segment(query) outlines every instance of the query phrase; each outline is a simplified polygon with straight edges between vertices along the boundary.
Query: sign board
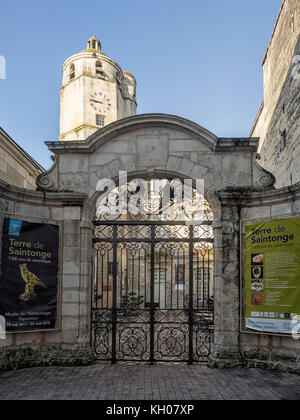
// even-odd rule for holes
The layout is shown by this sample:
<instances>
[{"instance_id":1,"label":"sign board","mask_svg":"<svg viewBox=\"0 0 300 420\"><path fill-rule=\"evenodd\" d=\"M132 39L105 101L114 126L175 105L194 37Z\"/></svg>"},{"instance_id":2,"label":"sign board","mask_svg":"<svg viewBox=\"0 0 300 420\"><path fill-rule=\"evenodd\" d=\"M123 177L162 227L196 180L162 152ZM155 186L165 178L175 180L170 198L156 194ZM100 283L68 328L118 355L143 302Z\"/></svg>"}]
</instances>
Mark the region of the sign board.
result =
<instances>
[{"instance_id":1,"label":"sign board","mask_svg":"<svg viewBox=\"0 0 300 420\"><path fill-rule=\"evenodd\" d=\"M245 273L245 325L247 329L263 332L287 334L291 334L300 314L300 218L288 218L261 222L245 225L245 259L244 263Z\"/></svg>"},{"instance_id":2,"label":"sign board","mask_svg":"<svg viewBox=\"0 0 300 420\"><path fill-rule=\"evenodd\" d=\"M42 330L57 329L58 267L59 239L59 227L55 225L29 222L8 218L4 218L2 241L2 252L0 286L0 316L5 317L6 331L16 332Z\"/></svg>"}]
</instances>

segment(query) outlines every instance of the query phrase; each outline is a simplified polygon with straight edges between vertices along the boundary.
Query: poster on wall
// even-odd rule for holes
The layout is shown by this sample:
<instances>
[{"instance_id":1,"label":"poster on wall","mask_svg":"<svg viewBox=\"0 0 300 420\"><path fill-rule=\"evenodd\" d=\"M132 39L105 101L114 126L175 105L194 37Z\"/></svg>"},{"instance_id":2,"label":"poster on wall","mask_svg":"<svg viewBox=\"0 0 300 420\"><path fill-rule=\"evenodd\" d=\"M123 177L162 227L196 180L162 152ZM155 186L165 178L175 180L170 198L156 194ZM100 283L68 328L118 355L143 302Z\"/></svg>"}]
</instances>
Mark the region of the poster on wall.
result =
<instances>
[{"instance_id":1,"label":"poster on wall","mask_svg":"<svg viewBox=\"0 0 300 420\"><path fill-rule=\"evenodd\" d=\"M3 226L2 241L2 252L0 286L0 315L5 318L6 326L6 331L16 332L55 329L57 325L58 268L59 238L59 227L55 225L29 222L5 217Z\"/></svg>"},{"instance_id":2,"label":"poster on wall","mask_svg":"<svg viewBox=\"0 0 300 420\"><path fill-rule=\"evenodd\" d=\"M300 314L300 218L287 218L246 225L245 279L245 326L249 329L262 332L292 334L294 326Z\"/></svg>"}]
</instances>

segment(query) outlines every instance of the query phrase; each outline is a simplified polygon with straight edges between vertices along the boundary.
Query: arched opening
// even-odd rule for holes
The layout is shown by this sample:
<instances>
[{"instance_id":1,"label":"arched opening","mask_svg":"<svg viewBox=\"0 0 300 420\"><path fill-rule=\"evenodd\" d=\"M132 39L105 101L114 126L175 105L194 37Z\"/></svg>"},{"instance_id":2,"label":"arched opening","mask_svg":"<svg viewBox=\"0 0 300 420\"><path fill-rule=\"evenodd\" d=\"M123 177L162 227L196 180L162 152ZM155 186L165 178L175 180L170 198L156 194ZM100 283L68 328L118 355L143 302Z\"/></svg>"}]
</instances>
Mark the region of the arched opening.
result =
<instances>
[{"instance_id":1,"label":"arched opening","mask_svg":"<svg viewBox=\"0 0 300 420\"><path fill-rule=\"evenodd\" d=\"M152 363L159 361L177 362L184 361L190 363L207 361L210 354L213 337L214 315L214 264L213 213L208 203L200 192L190 185L184 186L180 180L170 181L162 180L133 180L125 186L111 188L108 182L97 201L94 220L93 251L92 336L95 355L98 360L125 361L148 361Z\"/></svg>"},{"instance_id":2,"label":"arched opening","mask_svg":"<svg viewBox=\"0 0 300 420\"><path fill-rule=\"evenodd\" d=\"M95 67L96 75L99 76L103 76L104 73L102 63L99 59L98 61L97 59Z\"/></svg>"},{"instance_id":3,"label":"arched opening","mask_svg":"<svg viewBox=\"0 0 300 420\"><path fill-rule=\"evenodd\" d=\"M73 62L70 66L69 71L69 77L70 81L74 79L75 77L75 66Z\"/></svg>"}]
</instances>

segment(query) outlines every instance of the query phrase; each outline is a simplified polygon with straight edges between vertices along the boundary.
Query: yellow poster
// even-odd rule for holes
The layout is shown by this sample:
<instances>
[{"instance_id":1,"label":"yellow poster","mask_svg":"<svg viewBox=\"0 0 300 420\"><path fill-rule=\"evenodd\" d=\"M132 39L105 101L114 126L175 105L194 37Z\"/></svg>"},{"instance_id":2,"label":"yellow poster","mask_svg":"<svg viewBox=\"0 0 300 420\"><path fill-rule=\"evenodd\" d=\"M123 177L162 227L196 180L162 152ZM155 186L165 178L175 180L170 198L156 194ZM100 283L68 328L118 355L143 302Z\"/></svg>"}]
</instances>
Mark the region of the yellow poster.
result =
<instances>
[{"instance_id":1,"label":"yellow poster","mask_svg":"<svg viewBox=\"0 0 300 420\"><path fill-rule=\"evenodd\" d=\"M246 226L245 278L245 302L246 328L257 331L275 333L291 334L300 314L300 218L289 218L276 220L260 222Z\"/></svg>"}]
</instances>

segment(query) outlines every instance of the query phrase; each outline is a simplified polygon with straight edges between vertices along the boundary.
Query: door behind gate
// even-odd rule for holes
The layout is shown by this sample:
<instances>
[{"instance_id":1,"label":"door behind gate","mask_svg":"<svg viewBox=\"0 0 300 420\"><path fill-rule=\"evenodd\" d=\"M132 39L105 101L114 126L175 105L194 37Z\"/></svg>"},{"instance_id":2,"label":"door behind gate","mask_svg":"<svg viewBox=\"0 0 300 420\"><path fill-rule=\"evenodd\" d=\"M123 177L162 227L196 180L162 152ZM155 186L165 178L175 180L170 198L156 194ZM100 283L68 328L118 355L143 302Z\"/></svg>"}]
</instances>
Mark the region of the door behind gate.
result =
<instances>
[{"instance_id":1,"label":"door behind gate","mask_svg":"<svg viewBox=\"0 0 300 420\"><path fill-rule=\"evenodd\" d=\"M95 355L98 360L124 361L165 362L206 362L210 354L213 334L213 234L210 220L199 225L188 225L184 222L95 222L93 245L94 251L94 263L92 309L92 342Z\"/></svg>"}]
</instances>

